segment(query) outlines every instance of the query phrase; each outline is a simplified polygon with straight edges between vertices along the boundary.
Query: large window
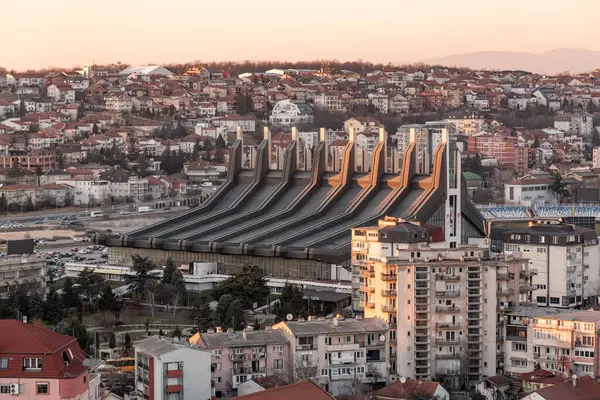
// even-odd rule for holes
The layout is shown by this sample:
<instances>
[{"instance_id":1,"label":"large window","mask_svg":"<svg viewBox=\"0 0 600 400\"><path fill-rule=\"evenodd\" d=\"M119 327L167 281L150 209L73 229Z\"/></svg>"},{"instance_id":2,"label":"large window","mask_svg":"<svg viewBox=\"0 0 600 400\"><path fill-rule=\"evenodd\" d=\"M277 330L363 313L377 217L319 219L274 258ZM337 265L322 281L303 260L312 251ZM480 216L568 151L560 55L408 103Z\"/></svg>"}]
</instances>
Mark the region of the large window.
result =
<instances>
[{"instance_id":1,"label":"large window","mask_svg":"<svg viewBox=\"0 0 600 400\"><path fill-rule=\"evenodd\" d=\"M281 359L274 359L273 362L273 370L282 370L283 368L283 360Z\"/></svg>"},{"instance_id":2,"label":"large window","mask_svg":"<svg viewBox=\"0 0 600 400\"><path fill-rule=\"evenodd\" d=\"M38 370L42 368L42 359L40 358L24 358L23 361L23 370Z\"/></svg>"}]
</instances>

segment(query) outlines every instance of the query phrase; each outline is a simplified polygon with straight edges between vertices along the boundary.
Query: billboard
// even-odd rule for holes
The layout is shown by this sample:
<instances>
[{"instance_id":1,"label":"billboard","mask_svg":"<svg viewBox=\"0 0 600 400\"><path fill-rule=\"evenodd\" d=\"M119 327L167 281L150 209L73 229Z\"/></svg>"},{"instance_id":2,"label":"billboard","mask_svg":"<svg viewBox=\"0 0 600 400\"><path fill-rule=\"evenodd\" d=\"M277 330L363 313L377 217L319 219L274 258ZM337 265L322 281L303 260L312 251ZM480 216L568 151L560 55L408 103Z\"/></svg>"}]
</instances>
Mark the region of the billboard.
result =
<instances>
[{"instance_id":1,"label":"billboard","mask_svg":"<svg viewBox=\"0 0 600 400\"><path fill-rule=\"evenodd\" d=\"M33 239L24 239L20 240L7 240L7 255L24 254L32 254L34 249L34 243Z\"/></svg>"}]
</instances>

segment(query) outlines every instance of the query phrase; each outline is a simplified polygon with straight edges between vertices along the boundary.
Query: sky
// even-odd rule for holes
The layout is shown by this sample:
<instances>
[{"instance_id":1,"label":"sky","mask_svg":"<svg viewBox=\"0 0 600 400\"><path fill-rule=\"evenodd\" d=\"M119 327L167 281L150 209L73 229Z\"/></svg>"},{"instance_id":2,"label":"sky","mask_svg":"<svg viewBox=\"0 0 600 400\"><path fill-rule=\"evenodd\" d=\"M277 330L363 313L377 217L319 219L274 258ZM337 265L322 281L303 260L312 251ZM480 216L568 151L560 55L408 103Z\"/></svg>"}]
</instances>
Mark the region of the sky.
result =
<instances>
[{"instance_id":1,"label":"sky","mask_svg":"<svg viewBox=\"0 0 600 400\"><path fill-rule=\"evenodd\" d=\"M600 26L595 19L600 12L600 0L300 0L292 2L269 0L234 0L222 1L200 0L148 0L138 1L116 0L89 1L73 0L23 0L19 1L1 1L0 12L3 16L0 26L0 67L19 70L52 66L68 67L99 63L119 62L137 64L223 60L284 60L288 61L323 59L354 60L361 59L374 62L415 62L446 55L482 51L517 51L538 52L567 47L600 50Z\"/></svg>"}]
</instances>

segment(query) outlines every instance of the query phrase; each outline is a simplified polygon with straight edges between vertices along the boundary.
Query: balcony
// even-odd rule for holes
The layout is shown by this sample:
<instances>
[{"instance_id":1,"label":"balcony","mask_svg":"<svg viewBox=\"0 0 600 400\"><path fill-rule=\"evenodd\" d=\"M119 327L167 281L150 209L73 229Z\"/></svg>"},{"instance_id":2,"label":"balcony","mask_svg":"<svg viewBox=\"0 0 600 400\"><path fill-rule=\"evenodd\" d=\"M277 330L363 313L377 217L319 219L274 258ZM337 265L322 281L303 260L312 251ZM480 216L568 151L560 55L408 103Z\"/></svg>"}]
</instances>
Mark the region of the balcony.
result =
<instances>
[{"instance_id":1,"label":"balcony","mask_svg":"<svg viewBox=\"0 0 600 400\"><path fill-rule=\"evenodd\" d=\"M255 352L251 353L251 357L249 357L253 360L264 359L266 355L266 353L265 352L253 353Z\"/></svg>"},{"instance_id":2,"label":"balcony","mask_svg":"<svg viewBox=\"0 0 600 400\"><path fill-rule=\"evenodd\" d=\"M415 281L421 282L424 281L428 281L429 279L429 274L427 273L416 273L415 276Z\"/></svg>"},{"instance_id":3,"label":"balcony","mask_svg":"<svg viewBox=\"0 0 600 400\"><path fill-rule=\"evenodd\" d=\"M381 295L385 297L393 297L397 296L397 290L395 289L389 289L385 290L382 290Z\"/></svg>"},{"instance_id":4,"label":"balcony","mask_svg":"<svg viewBox=\"0 0 600 400\"><path fill-rule=\"evenodd\" d=\"M446 290L444 291L436 291L436 296L439 297L459 297L460 295L460 290Z\"/></svg>"},{"instance_id":5,"label":"balcony","mask_svg":"<svg viewBox=\"0 0 600 400\"><path fill-rule=\"evenodd\" d=\"M460 276L456 275L445 274L441 273L437 273L436 275L436 279L438 280L445 281L458 281L460 280Z\"/></svg>"},{"instance_id":6,"label":"balcony","mask_svg":"<svg viewBox=\"0 0 600 400\"><path fill-rule=\"evenodd\" d=\"M375 270L373 269L369 270L361 267L360 274L360 276L365 277L374 278L375 276Z\"/></svg>"},{"instance_id":7,"label":"balcony","mask_svg":"<svg viewBox=\"0 0 600 400\"><path fill-rule=\"evenodd\" d=\"M458 338L454 339L438 338L436 340L436 344L439 345L459 345L460 343L459 339Z\"/></svg>"},{"instance_id":8,"label":"balcony","mask_svg":"<svg viewBox=\"0 0 600 400\"><path fill-rule=\"evenodd\" d=\"M538 273L537 269L530 269L526 270L521 270L520 273L520 277L526 278L524 277L530 277L534 275L537 275Z\"/></svg>"},{"instance_id":9,"label":"balcony","mask_svg":"<svg viewBox=\"0 0 600 400\"><path fill-rule=\"evenodd\" d=\"M524 293L533 291L533 287L529 285L523 285L519 286L519 291L520 293Z\"/></svg>"},{"instance_id":10,"label":"balcony","mask_svg":"<svg viewBox=\"0 0 600 400\"><path fill-rule=\"evenodd\" d=\"M505 296L514 295L515 293L514 289L510 288L498 288L497 291L497 295Z\"/></svg>"},{"instance_id":11,"label":"balcony","mask_svg":"<svg viewBox=\"0 0 600 400\"><path fill-rule=\"evenodd\" d=\"M429 360L429 353L427 352L416 352L415 355L415 360Z\"/></svg>"},{"instance_id":12,"label":"balcony","mask_svg":"<svg viewBox=\"0 0 600 400\"><path fill-rule=\"evenodd\" d=\"M316 344L300 344L296 346L296 350L303 351L312 350L316 350L317 348Z\"/></svg>"},{"instance_id":13,"label":"balcony","mask_svg":"<svg viewBox=\"0 0 600 400\"><path fill-rule=\"evenodd\" d=\"M246 354L244 353L230 353L229 355L231 360L234 361L242 361L246 359Z\"/></svg>"},{"instance_id":14,"label":"balcony","mask_svg":"<svg viewBox=\"0 0 600 400\"><path fill-rule=\"evenodd\" d=\"M366 307L369 308L374 309L375 307L375 303L373 302L367 302Z\"/></svg>"},{"instance_id":15,"label":"balcony","mask_svg":"<svg viewBox=\"0 0 600 400\"><path fill-rule=\"evenodd\" d=\"M578 340L576 340L574 344L574 346L579 347L594 347L594 345L592 344L584 343Z\"/></svg>"},{"instance_id":16,"label":"balcony","mask_svg":"<svg viewBox=\"0 0 600 400\"><path fill-rule=\"evenodd\" d=\"M455 306L436 306L435 310L439 313L456 313L460 312L460 308Z\"/></svg>"},{"instance_id":17,"label":"balcony","mask_svg":"<svg viewBox=\"0 0 600 400\"><path fill-rule=\"evenodd\" d=\"M436 359L441 360L460 359L460 353L447 353L439 354L441 353L436 353L435 356Z\"/></svg>"},{"instance_id":18,"label":"balcony","mask_svg":"<svg viewBox=\"0 0 600 400\"><path fill-rule=\"evenodd\" d=\"M381 309L383 312L392 313L396 313L397 311L397 310L396 306L392 305L382 305Z\"/></svg>"},{"instance_id":19,"label":"balcony","mask_svg":"<svg viewBox=\"0 0 600 400\"><path fill-rule=\"evenodd\" d=\"M397 281L397 274L390 274L382 273L381 276L382 281Z\"/></svg>"},{"instance_id":20,"label":"balcony","mask_svg":"<svg viewBox=\"0 0 600 400\"><path fill-rule=\"evenodd\" d=\"M366 343L367 348L368 347L378 347L385 346L386 343L384 339L384 341L378 340L371 340Z\"/></svg>"},{"instance_id":21,"label":"balcony","mask_svg":"<svg viewBox=\"0 0 600 400\"><path fill-rule=\"evenodd\" d=\"M442 330L450 330L459 329L461 328L461 324L459 323L436 323L436 328Z\"/></svg>"},{"instance_id":22,"label":"balcony","mask_svg":"<svg viewBox=\"0 0 600 400\"><path fill-rule=\"evenodd\" d=\"M501 273L497 273L496 275L496 279L500 281L506 281L510 279L509 276L509 274Z\"/></svg>"},{"instance_id":23,"label":"balcony","mask_svg":"<svg viewBox=\"0 0 600 400\"><path fill-rule=\"evenodd\" d=\"M481 274L479 273L469 273L467 277L468 280L471 281L481 281L482 279Z\"/></svg>"},{"instance_id":24,"label":"balcony","mask_svg":"<svg viewBox=\"0 0 600 400\"><path fill-rule=\"evenodd\" d=\"M388 324L389 327L392 328L396 328L397 326L397 322L395 321L389 321Z\"/></svg>"}]
</instances>

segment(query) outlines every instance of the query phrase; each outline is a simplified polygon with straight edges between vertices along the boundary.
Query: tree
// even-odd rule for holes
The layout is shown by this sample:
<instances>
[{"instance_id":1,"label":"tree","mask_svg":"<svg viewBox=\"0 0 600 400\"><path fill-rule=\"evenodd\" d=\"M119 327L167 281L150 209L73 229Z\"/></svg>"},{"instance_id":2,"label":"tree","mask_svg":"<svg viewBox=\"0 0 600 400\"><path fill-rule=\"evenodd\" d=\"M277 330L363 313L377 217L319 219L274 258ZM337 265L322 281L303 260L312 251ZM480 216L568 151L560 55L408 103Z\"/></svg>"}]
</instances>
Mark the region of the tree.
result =
<instances>
[{"instance_id":1,"label":"tree","mask_svg":"<svg viewBox=\"0 0 600 400\"><path fill-rule=\"evenodd\" d=\"M200 305L195 303L191 313L191 318L199 331L205 331L213 326L213 312L209 304Z\"/></svg>"},{"instance_id":2,"label":"tree","mask_svg":"<svg viewBox=\"0 0 600 400\"><path fill-rule=\"evenodd\" d=\"M216 163L221 164L225 162L225 158L222 150L218 149L217 149L215 153L213 161Z\"/></svg>"},{"instance_id":3,"label":"tree","mask_svg":"<svg viewBox=\"0 0 600 400\"><path fill-rule=\"evenodd\" d=\"M157 277L156 272L156 267L152 261L147 257L142 257L136 254L132 255L132 263L131 269L134 274L126 276L126 282L129 286L130 290L134 293L143 295L147 290L151 282L156 280Z\"/></svg>"},{"instance_id":4,"label":"tree","mask_svg":"<svg viewBox=\"0 0 600 400\"><path fill-rule=\"evenodd\" d=\"M194 145L192 153L191 158L193 161L197 161L199 159L200 155L201 148L199 140L194 143Z\"/></svg>"},{"instance_id":5,"label":"tree","mask_svg":"<svg viewBox=\"0 0 600 400\"><path fill-rule=\"evenodd\" d=\"M66 277L64 282L62 294L62 298L63 304L66 310L71 310L69 309L75 308L79 309L81 304L79 294L77 290L74 286L73 281L70 277Z\"/></svg>"},{"instance_id":6,"label":"tree","mask_svg":"<svg viewBox=\"0 0 600 400\"><path fill-rule=\"evenodd\" d=\"M228 311L227 309L226 324L225 324L228 328L232 328L239 331L245 327L244 305L242 299L235 299L230 305Z\"/></svg>"},{"instance_id":7,"label":"tree","mask_svg":"<svg viewBox=\"0 0 600 400\"><path fill-rule=\"evenodd\" d=\"M127 357L131 354L132 344L131 338L129 333L126 333L124 338L123 347L123 352L125 357Z\"/></svg>"},{"instance_id":8,"label":"tree","mask_svg":"<svg viewBox=\"0 0 600 400\"><path fill-rule=\"evenodd\" d=\"M178 270L178 269L173 260L170 256L166 261L165 265L163 269L163 275L161 281L162 284L170 284L172 281L174 273Z\"/></svg>"},{"instance_id":9,"label":"tree","mask_svg":"<svg viewBox=\"0 0 600 400\"><path fill-rule=\"evenodd\" d=\"M8 211L8 203L6 197L4 193L2 193L0 197L0 213L4 214L5 213Z\"/></svg>"},{"instance_id":10,"label":"tree","mask_svg":"<svg viewBox=\"0 0 600 400\"><path fill-rule=\"evenodd\" d=\"M278 306L275 313L278 321L284 321L287 314L298 315L302 315L306 313L305 305L303 299L302 289L297 285L293 285L287 282L282 290Z\"/></svg>"},{"instance_id":11,"label":"tree","mask_svg":"<svg viewBox=\"0 0 600 400\"><path fill-rule=\"evenodd\" d=\"M227 327L228 319L228 313L230 306L234 300L234 296L230 294L223 294L219 299L218 304L216 310L216 322L223 327Z\"/></svg>"},{"instance_id":12,"label":"tree","mask_svg":"<svg viewBox=\"0 0 600 400\"><path fill-rule=\"evenodd\" d=\"M31 197L29 197L28 196L26 205L25 207L26 211L30 212L35 210L35 206L33 202Z\"/></svg>"},{"instance_id":13,"label":"tree","mask_svg":"<svg viewBox=\"0 0 600 400\"><path fill-rule=\"evenodd\" d=\"M215 141L215 145L217 149L221 149L222 150L226 148L226 144L225 140L222 135L218 135Z\"/></svg>"},{"instance_id":14,"label":"tree","mask_svg":"<svg viewBox=\"0 0 600 400\"><path fill-rule=\"evenodd\" d=\"M168 290L170 298L170 302L173 308L173 312L175 316L177 307L182 299L186 296L187 292L183 275L181 271L178 268L173 274L171 282L168 285Z\"/></svg>"},{"instance_id":15,"label":"tree","mask_svg":"<svg viewBox=\"0 0 600 400\"><path fill-rule=\"evenodd\" d=\"M260 303L267 299L270 292L263 271L257 266L244 266L241 272L230 277L222 282L214 289L215 297L220 297L225 294L230 294L236 298L241 299L245 308L253 307L253 303Z\"/></svg>"},{"instance_id":16,"label":"tree","mask_svg":"<svg viewBox=\"0 0 600 400\"><path fill-rule=\"evenodd\" d=\"M180 339L182 335L182 332L179 326L177 324L176 326L172 332L171 331L171 335L174 339L176 337Z\"/></svg>"},{"instance_id":17,"label":"tree","mask_svg":"<svg viewBox=\"0 0 600 400\"><path fill-rule=\"evenodd\" d=\"M89 335L85 326L76 318L72 318L69 325L63 333L65 334L74 336L77 339L82 350L89 353L90 349L91 339Z\"/></svg>"},{"instance_id":18,"label":"tree","mask_svg":"<svg viewBox=\"0 0 600 400\"><path fill-rule=\"evenodd\" d=\"M537 136L536 136L532 145L532 148L535 149L536 149L540 146L539 141Z\"/></svg>"},{"instance_id":19,"label":"tree","mask_svg":"<svg viewBox=\"0 0 600 400\"><path fill-rule=\"evenodd\" d=\"M566 189L566 185L563 181L560 173L554 173L552 183L550 184L550 188L557 198L558 202L562 202L564 198L568 196L570 192Z\"/></svg>"},{"instance_id":20,"label":"tree","mask_svg":"<svg viewBox=\"0 0 600 400\"><path fill-rule=\"evenodd\" d=\"M109 338L109 348L112 349L116 348L117 346L115 333L113 332L111 332Z\"/></svg>"},{"instance_id":21,"label":"tree","mask_svg":"<svg viewBox=\"0 0 600 400\"><path fill-rule=\"evenodd\" d=\"M99 299L98 300L98 307L100 311L105 312L118 313L121 308L121 304L119 300L114 293L110 285L106 284L103 289Z\"/></svg>"},{"instance_id":22,"label":"tree","mask_svg":"<svg viewBox=\"0 0 600 400\"><path fill-rule=\"evenodd\" d=\"M92 132L94 135L99 134L99 130L98 126L95 122L93 123Z\"/></svg>"},{"instance_id":23,"label":"tree","mask_svg":"<svg viewBox=\"0 0 600 400\"><path fill-rule=\"evenodd\" d=\"M62 300L60 296L55 290L51 289L46 296L46 300L43 305L44 314L42 319L46 322L51 325L56 325L65 317L65 313Z\"/></svg>"},{"instance_id":24,"label":"tree","mask_svg":"<svg viewBox=\"0 0 600 400\"><path fill-rule=\"evenodd\" d=\"M479 153L476 153L474 156L466 158L464 161L464 170L479 174L481 171L482 166L481 163L481 157Z\"/></svg>"},{"instance_id":25,"label":"tree","mask_svg":"<svg viewBox=\"0 0 600 400\"><path fill-rule=\"evenodd\" d=\"M158 335L160 336L164 336L164 334L162 330L163 329L159 329L159 331Z\"/></svg>"},{"instance_id":26,"label":"tree","mask_svg":"<svg viewBox=\"0 0 600 400\"><path fill-rule=\"evenodd\" d=\"M105 281L102 275L95 273L93 269L85 267L78 275L77 278L77 282L80 286L81 291L84 293L91 302L95 302L99 291L99 285Z\"/></svg>"}]
</instances>

